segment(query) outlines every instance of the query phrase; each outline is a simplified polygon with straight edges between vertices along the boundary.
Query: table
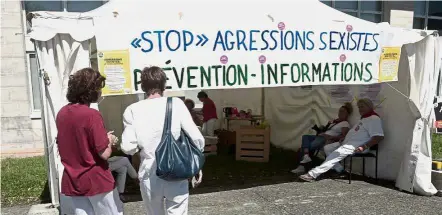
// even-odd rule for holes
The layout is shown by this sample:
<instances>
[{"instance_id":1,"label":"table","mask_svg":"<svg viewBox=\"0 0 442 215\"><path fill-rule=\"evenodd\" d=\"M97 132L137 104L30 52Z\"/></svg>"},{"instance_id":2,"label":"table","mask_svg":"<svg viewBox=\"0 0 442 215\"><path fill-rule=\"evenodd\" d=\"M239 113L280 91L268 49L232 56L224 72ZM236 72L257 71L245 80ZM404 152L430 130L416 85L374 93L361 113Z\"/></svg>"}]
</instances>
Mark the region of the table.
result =
<instances>
[{"instance_id":1,"label":"table","mask_svg":"<svg viewBox=\"0 0 442 215\"><path fill-rule=\"evenodd\" d=\"M264 117L260 115L252 115L252 117L248 118L232 117L225 117L226 123L226 130L230 131L230 121L250 121L251 125L253 125L259 120L265 119L264 118Z\"/></svg>"}]
</instances>

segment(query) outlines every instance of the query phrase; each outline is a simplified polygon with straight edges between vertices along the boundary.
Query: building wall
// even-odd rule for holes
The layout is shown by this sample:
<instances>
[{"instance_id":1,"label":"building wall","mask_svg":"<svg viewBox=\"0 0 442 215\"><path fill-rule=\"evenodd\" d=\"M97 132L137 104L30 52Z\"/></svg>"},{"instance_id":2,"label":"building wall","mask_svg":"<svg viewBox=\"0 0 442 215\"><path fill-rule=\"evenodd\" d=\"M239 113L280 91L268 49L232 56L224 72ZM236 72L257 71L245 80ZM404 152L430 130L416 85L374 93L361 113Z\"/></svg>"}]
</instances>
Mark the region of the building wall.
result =
<instances>
[{"instance_id":1,"label":"building wall","mask_svg":"<svg viewBox=\"0 0 442 215\"><path fill-rule=\"evenodd\" d=\"M42 138L42 124L40 119L31 120L31 101L25 48L22 16L21 1L1 0L1 30L2 34L1 39L1 68L0 72L1 84L1 157L16 156L25 156L42 155L44 152L44 146Z\"/></svg>"}]
</instances>

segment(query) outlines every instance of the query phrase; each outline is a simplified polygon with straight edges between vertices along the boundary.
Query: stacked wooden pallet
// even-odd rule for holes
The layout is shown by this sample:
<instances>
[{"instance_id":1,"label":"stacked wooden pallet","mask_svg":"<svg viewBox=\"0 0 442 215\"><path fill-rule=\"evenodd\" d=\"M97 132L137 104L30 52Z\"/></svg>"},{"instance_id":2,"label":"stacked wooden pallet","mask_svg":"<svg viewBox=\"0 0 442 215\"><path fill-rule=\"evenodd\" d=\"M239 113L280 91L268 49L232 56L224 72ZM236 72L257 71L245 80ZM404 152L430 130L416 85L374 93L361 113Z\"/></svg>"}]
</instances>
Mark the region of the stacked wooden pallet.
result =
<instances>
[{"instance_id":1,"label":"stacked wooden pallet","mask_svg":"<svg viewBox=\"0 0 442 215\"><path fill-rule=\"evenodd\" d=\"M218 137L214 136L205 136L205 145L204 152L205 156L212 155L217 155L217 149Z\"/></svg>"},{"instance_id":2,"label":"stacked wooden pallet","mask_svg":"<svg viewBox=\"0 0 442 215\"><path fill-rule=\"evenodd\" d=\"M244 127L236 130L236 160L240 160L256 162L268 162L269 158L270 144L270 128L268 127L264 129L251 127Z\"/></svg>"}]
</instances>

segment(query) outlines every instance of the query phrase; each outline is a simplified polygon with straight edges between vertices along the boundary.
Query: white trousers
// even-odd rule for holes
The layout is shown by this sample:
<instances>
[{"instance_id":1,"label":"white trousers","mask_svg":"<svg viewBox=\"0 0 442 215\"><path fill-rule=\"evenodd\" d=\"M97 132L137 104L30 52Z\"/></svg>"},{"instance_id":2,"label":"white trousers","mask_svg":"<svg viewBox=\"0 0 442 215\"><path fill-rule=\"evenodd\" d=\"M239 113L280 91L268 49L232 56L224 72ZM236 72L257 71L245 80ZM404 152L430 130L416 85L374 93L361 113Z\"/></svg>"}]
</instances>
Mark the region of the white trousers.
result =
<instances>
[{"instance_id":1,"label":"white trousers","mask_svg":"<svg viewBox=\"0 0 442 215\"><path fill-rule=\"evenodd\" d=\"M117 180L116 178L117 184L117 188L119 193L124 193L126 180L126 176L128 173L131 178L135 179L139 176L138 175L136 171L132 165L127 157L119 156L115 156L108 159L109 167L111 171L113 171L117 172Z\"/></svg>"},{"instance_id":2,"label":"white trousers","mask_svg":"<svg viewBox=\"0 0 442 215\"><path fill-rule=\"evenodd\" d=\"M336 142L334 143L328 144L324 146L324 151L326 155L327 158L330 154L341 146L340 142ZM342 172L344 169L344 168L338 161L332 168L338 172Z\"/></svg>"},{"instance_id":3,"label":"white trousers","mask_svg":"<svg viewBox=\"0 0 442 215\"><path fill-rule=\"evenodd\" d=\"M72 196L72 202L75 209L75 214L78 215L123 215L123 204L118 195L118 193L115 188L114 190L106 193L100 194L93 196Z\"/></svg>"},{"instance_id":4,"label":"white trousers","mask_svg":"<svg viewBox=\"0 0 442 215\"><path fill-rule=\"evenodd\" d=\"M216 119L212 119L208 120L209 121L203 123L202 128L202 132L203 136L215 136L214 133L216 121Z\"/></svg>"},{"instance_id":5,"label":"white trousers","mask_svg":"<svg viewBox=\"0 0 442 215\"><path fill-rule=\"evenodd\" d=\"M350 143L352 144L347 143L341 146L337 146L341 144L338 142L339 143L334 143L324 146L324 150L327 155L326 160L319 166L315 168L314 168L308 172L311 177L316 178L320 175L326 172L332 168L336 168L337 171L342 171L344 168L339 163L340 161L344 159L348 156L354 154L354 152L356 148L365 144L365 142L355 143ZM337 147L337 149L333 150L333 149Z\"/></svg>"},{"instance_id":6,"label":"white trousers","mask_svg":"<svg viewBox=\"0 0 442 215\"><path fill-rule=\"evenodd\" d=\"M140 181L140 188L143 200L147 211L147 215L187 215L188 211L188 201L189 193L188 182L187 180L179 181L166 181L158 178L154 172L149 178Z\"/></svg>"}]
</instances>

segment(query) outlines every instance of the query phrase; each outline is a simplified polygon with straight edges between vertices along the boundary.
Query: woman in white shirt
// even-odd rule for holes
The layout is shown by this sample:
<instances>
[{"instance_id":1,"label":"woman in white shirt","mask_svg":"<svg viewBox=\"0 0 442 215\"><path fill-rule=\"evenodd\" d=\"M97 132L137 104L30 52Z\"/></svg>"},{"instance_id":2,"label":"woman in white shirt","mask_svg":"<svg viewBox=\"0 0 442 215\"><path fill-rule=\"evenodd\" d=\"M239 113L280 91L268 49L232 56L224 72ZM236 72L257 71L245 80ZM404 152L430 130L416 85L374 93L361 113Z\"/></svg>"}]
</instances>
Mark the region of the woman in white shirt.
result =
<instances>
[{"instance_id":1,"label":"woman in white shirt","mask_svg":"<svg viewBox=\"0 0 442 215\"><path fill-rule=\"evenodd\" d=\"M122 137L121 150L127 154L133 155L140 150L141 163L138 174L140 182L140 188L143 200L148 214L157 215L162 215L187 214L188 208L188 180L176 181L166 181L156 176L156 163L155 152L162 138L166 109L167 98L162 97L166 87L166 76L163 70L158 67L150 67L143 69L141 76L141 86L143 91L147 94L148 98L131 105L125 110L123 118L124 130ZM181 129L185 131L198 147L203 151L205 142L201 133L195 124L187 108L182 100L178 98L173 98L172 103L172 120L171 131L175 139L179 137ZM198 182L201 182L201 172L198 178Z\"/></svg>"},{"instance_id":2,"label":"woman in white shirt","mask_svg":"<svg viewBox=\"0 0 442 215\"><path fill-rule=\"evenodd\" d=\"M368 152L368 149L383 140L384 134L380 117L374 110L374 106L371 100L367 99L360 99L357 103L361 118L359 122L353 126L353 128L349 131L344 140L327 145L329 149L326 151L332 151L321 165L311 170L306 174L300 176L301 181L302 180L311 182L317 179L318 176L333 168L338 172L344 171L344 167L339 164L340 161L346 158L346 157L355 153L364 153Z\"/></svg>"},{"instance_id":3,"label":"woman in white shirt","mask_svg":"<svg viewBox=\"0 0 442 215\"><path fill-rule=\"evenodd\" d=\"M348 131L349 131L350 125L348 122L348 116L352 113L353 109L351 103L347 102L340 108L338 114L338 118L328 123L331 123L327 131L316 136L314 135L303 135L301 148L303 152L302 160L300 161L300 165L295 169L290 172L297 174L304 173L305 169L304 165L312 161L310 157L310 152L312 152L323 147L326 143L330 143L338 141L343 138L344 138Z\"/></svg>"}]
</instances>

